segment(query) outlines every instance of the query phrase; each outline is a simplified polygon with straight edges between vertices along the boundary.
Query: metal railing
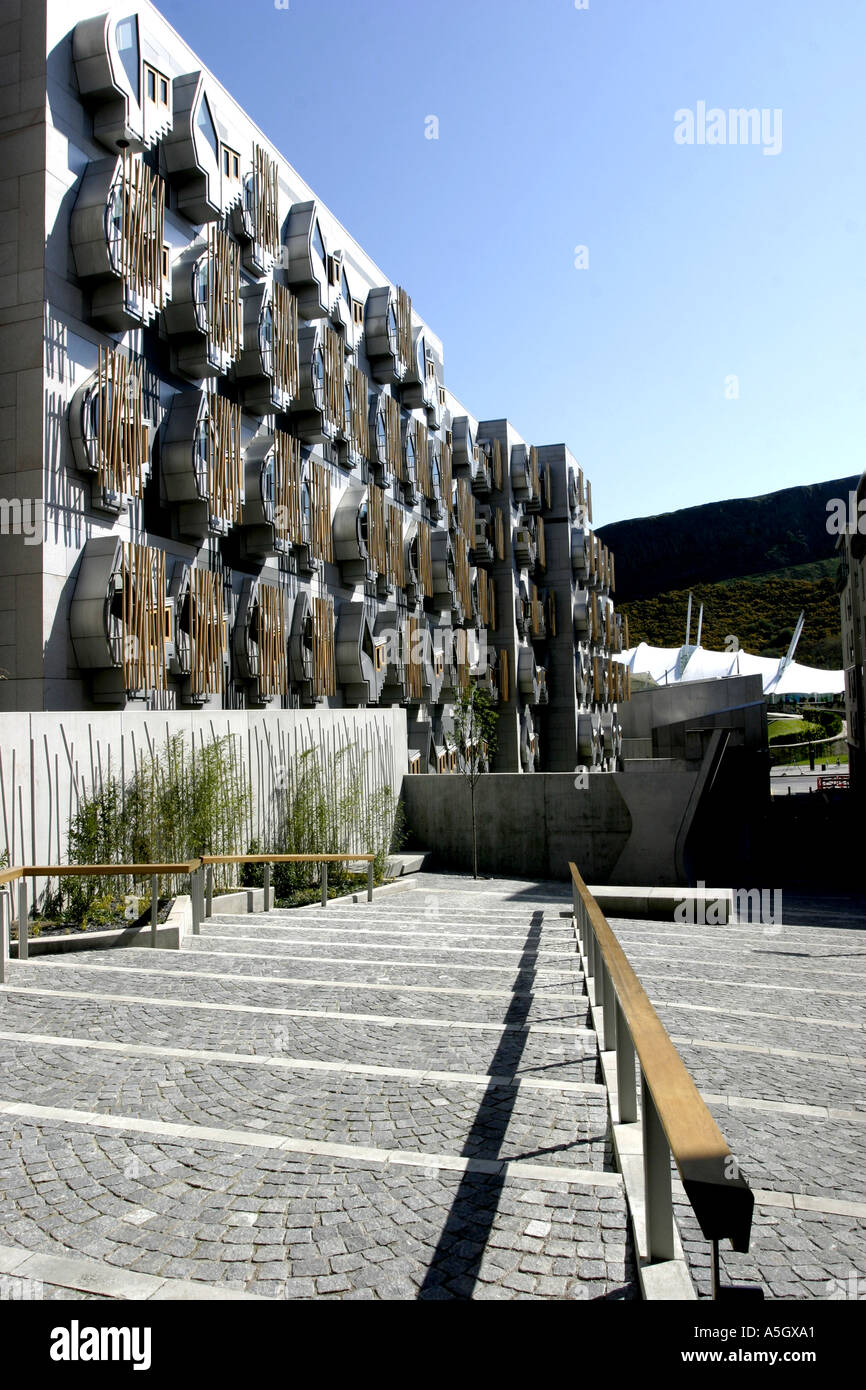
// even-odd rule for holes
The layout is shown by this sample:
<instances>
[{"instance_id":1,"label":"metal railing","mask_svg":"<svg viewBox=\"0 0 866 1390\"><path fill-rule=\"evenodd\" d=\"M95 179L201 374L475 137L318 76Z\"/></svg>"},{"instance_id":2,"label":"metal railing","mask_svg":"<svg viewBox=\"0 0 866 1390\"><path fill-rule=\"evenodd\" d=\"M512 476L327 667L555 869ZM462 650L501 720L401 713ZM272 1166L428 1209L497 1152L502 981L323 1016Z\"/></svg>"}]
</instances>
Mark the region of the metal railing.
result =
<instances>
[{"instance_id":1,"label":"metal railing","mask_svg":"<svg viewBox=\"0 0 866 1390\"><path fill-rule=\"evenodd\" d=\"M141 864L107 865L50 865L16 866L0 869L0 889L10 884L9 894L0 890L0 984L5 983L6 962L10 955L10 929L14 914L6 909L10 902L13 882L18 884L18 961L29 959L29 908L28 879L79 876L151 878L150 946L157 947L159 878L169 875L184 874L189 876L193 935L200 935L201 921L213 915L213 865L235 863L260 863L264 865L264 911L271 911L270 865L277 863L308 862L321 864L321 903L326 908L328 900L328 862L363 862L367 864L367 901L373 901L375 855L370 853L346 853L342 854L267 854L204 856L187 861Z\"/></svg>"},{"instance_id":2,"label":"metal railing","mask_svg":"<svg viewBox=\"0 0 866 1390\"><path fill-rule=\"evenodd\" d=\"M754 1199L724 1138L600 908L574 864L570 863L575 924L586 967L588 992L593 985L592 1002L602 1008L602 1050L615 1052L620 1124L637 1123L638 1115L636 1057L639 1062L647 1253L650 1263L675 1259L671 1161L672 1156L703 1235L712 1245L713 1298L719 1295L719 1240L730 1239L734 1251L748 1252Z\"/></svg>"}]
</instances>

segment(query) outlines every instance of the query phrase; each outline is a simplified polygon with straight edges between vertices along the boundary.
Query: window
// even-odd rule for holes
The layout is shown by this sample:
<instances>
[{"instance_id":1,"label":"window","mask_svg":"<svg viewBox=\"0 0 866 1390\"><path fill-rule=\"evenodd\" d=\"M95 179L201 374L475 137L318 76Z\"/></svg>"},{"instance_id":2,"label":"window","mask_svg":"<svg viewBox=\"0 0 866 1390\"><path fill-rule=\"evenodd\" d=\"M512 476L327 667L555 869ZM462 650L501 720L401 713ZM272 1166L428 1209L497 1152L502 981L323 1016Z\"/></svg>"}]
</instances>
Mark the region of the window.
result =
<instances>
[{"instance_id":1,"label":"window","mask_svg":"<svg viewBox=\"0 0 866 1390\"><path fill-rule=\"evenodd\" d=\"M223 176L231 181L240 181L240 158L237 152L225 145L222 145L222 166Z\"/></svg>"},{"instance_id":2,"label":"window","mask_svg":"<svg viewBox=\"0 0 866 1390\"><path fill-rule=\"evenodd\" d=\"M376 435L377 451L380 461L384 462L387 458L387 427L384 412L381 410L377 412L376 423Z\"/></svg>"},{"instance_id":3,"label":"window","mask_svg":"<svg viewBox=\"0 0 866 1390\"><path fill-rule=\"evenodd\" d=\"M140 102L140 67L138 25L137 16L134 14L121 20L116 24L115 37L119 56L136 102Z\"/></svg>"},{"instance_id":4,"label":"window","mask_svg":"<svg viewBox=\"0 0 866 1390\"><path fill-rule=\"evenodd\" d=\"M314 224L312 240L312 248L324 266L326 260L326 252L318 220Z\"/></svg>"},{"instance_id":5,"label":"window","mask_svg":"<svg viewBox=\"0 0 866 1390\"><path fill-rule=\"evenodd\" d=\"M196 127L206 139L213 153L215 159L218 160L218 140L215 126L210 111L207 98L203 95L199 104L195 120Z\"/></svg>"},{"instance_id":6,"label":"window","mask_svg":"<svg viewBox=\"0 0 866 1390\"><path fill-rule=\"evenodd\" d=\"M387 330L389 342L389 348L392 354L396 355L398 338L398 327L396 314L393 303L389 303L387 314Z\"/></svg>"},{"instance_id":7,"label":"window","mask_svg":"<svg viewBox=\"0 0 866 1390\"><path fill-rule=\"evenodd\" d=\"M145 94L146 100L155 105L167 108L169 104L168 97L169 90L167 78L146 62L144 66L145 86Z\"/></svg>"},{"instance_id":8,"label":"window","mask_svg":"<svg viewBox=\"0 0 866 1390\"><path fill-rule=\"evenodd\" d=\"M324 355L320 347L315 350L312 358L311 367L312 389L315 400L319 406L324 398Z\"/></svg>"},{"instance_id":9,"label":"window","mask_svg":"<svg viewBox=\"0 0 866 1390\"><path fill-rule=\"evenodd\" d=\"M168 280L170 273L170 248L167 244L163 244L161 252L161 271L163 280Z\"/></svg>"},{"instance_id":10,"label":"window","mask_svg":"<svg viewBox=\"0 0 866 1390\"><path fill-rule=\"evenodd\" d=\"M364 306L362 301L355 300L353 303L353 319L356 326L363 326L364 318Z\"/></svg>"},{"instance_id":11,"label":"window","mask_svg":"<svg viewBox=\"0 0 866 1390\"><path fill-rule=\"evenodd\" d=\"M262 312L260 323L260 353L263 371L269 376L273 374L273 310L269 302Z\"/></svg>"}]
</instances>

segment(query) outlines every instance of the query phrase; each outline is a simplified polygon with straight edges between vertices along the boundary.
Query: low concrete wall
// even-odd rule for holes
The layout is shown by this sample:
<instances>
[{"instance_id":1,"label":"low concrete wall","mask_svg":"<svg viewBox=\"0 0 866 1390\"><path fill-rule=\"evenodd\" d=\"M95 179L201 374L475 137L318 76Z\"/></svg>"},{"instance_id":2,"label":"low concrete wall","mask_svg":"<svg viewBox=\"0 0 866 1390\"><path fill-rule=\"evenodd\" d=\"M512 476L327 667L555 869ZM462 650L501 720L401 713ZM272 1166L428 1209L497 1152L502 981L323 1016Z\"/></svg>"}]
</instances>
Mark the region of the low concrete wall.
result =
<instances>
[{"instance_id":1,"label":"low concrete wall","mask_svg":"<svg viewBox=\"0 0 866 1390\"><path fill-rule=\"evenodd\" d=\"M479 871L483 874L566 879L569 859L576 861L586 881L609 884L674 885L683 881L675 859L675 848L697 779L696 770L655 770L592 775L578 780L573 773L493 774L482 776L476 788ZM430 866L472 870L471 804L468 782L460 775L445 776L421 775L404 779L403 798L411 841L430 850Z\"/></svg>"}]
</instances>

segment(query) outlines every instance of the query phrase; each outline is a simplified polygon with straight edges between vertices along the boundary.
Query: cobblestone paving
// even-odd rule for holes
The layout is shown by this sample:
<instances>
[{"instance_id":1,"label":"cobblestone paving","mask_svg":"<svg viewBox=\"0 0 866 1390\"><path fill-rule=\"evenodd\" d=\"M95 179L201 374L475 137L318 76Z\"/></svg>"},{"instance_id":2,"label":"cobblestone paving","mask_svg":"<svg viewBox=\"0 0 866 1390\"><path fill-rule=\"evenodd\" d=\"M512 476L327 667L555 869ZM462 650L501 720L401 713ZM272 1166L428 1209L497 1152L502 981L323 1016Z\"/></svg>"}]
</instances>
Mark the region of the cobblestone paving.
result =
<instances>
[{"instance_id":1,"label":"cobblestone paving","mask_svg":"<svg viewBox=\"0 0 866 1390\"><path fill-rule=\"evenodd\" d=\"M723 1281L742 1284L762 1283L767 1299L843 1298L866 1288L866 1183L863 1159L866 1140L866 935L855 918L849 931L804 925L796 925L716 927L612 920L613 926L757 1196L750 1254L742 1256L722 1247ZM677 1208L677 1219L695 1281L703 1295L710 1291L710 1254L687 1204Z\"/></svg>"},{"instance_id":2,"label":"cobblestone paving","mask_svg":"<svg viewBox=\"0 0 866 1390\"><path fill-rule=\"evenodd\" d=\"M278 1298L635 1298L638 1286L622 1186L612 1167L606 1106L573 937L560 913L569 899L557 886L425 876L425 893L398 893L378 904L211 920L199 941L179 953L140 949L12 962L0 1000L3 1089L0 1116L0 1244L103 1262L103 1266Z\"/></svg>"}]
</instances>

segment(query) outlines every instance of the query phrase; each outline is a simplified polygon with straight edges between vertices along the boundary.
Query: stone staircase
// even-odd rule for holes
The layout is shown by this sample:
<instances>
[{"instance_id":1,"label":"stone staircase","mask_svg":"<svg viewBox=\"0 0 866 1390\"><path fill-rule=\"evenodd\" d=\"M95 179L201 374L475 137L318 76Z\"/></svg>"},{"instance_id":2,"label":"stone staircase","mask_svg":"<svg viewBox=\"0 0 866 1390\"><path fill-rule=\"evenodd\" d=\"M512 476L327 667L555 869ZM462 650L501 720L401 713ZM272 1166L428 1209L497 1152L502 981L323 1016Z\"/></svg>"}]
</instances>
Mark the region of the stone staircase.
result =
<instances>
[{"instance_id":1,"label":"stone staircase","mask_svg":"<svg viewBox=\"0 0 866 1390\"><path fill-rule=\"evenodd\" d=\"M0 1107L0 1273L37 1270L58 1297L473 1298L631 1299L640 1296L621 1180L613 1169L606 1098L571 923L561 915L571 902L565 885L423 874L412 888L356 904L211 918L182 950L105 950L12 963L0 999L0 1033L7 1063Z\"/></svg>"}]
</instances>

